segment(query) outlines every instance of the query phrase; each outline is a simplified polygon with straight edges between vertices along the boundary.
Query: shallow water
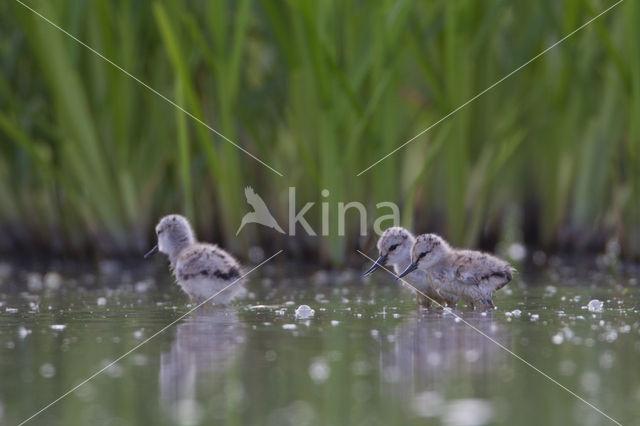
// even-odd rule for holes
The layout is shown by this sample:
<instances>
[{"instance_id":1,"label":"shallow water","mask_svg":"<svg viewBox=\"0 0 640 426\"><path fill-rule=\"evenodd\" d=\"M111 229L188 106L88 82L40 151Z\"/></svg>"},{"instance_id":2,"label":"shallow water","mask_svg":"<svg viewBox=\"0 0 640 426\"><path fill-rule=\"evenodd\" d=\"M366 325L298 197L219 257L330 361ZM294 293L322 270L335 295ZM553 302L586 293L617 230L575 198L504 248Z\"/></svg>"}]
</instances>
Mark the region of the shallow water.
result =
<instances>
[{"instance_id":1,"label":"shallow water","mask_svg":"<svg viewBox=\"0 0 640 426\"><path fill-rule=\"evenodd\" d=\"M184 318L31 420L29 424L55 425L212 424L286 425L345 424L365 425L416 424L472 425L613 424L608 419L497 345L501 344L623 424L640 424L640 292L635 280L606 278L582 282L573 275L542 274L540 278L521 277L495 298L499 310L486 314L461 310L451 312L418 310L409 290L400 288L381 273L368 283L360 283L355 272L332 275L322 273L300 279L252 277L248 299L231 308L207 308ZM145 273L113 273L105 281L88 274L72 280L19 274L0 283L0 424L18 424L188 311L188 300L174 287L163 269L156 281ZM594 297L604 302L604 312L595 314L584 308ZM297 319L294 312L304 303L316 312L308 319Z\"/></svg>"}]
</instances>

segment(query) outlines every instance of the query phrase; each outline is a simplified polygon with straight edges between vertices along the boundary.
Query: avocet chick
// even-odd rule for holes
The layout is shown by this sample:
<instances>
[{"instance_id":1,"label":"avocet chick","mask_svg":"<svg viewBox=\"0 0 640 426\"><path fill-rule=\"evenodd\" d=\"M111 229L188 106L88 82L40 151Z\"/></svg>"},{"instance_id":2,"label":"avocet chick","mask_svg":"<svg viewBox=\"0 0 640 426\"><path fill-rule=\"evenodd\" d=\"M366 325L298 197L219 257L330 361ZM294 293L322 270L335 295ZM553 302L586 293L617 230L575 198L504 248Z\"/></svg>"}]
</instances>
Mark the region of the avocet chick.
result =
<instances>
[{"instance_id":1,"label":"avocet chick","mask_svg":"<svg viewBox=\"0 0 640 426\"><path fill-rule=\"evenodd\" d=\"M432 278L434 287L439 290L454 293L470 305L471 309L477 306L487 309L494 308L492 297L494 293L511 281L515 269L511 267L509 263L491 255L477 251L453 249L444 239L434 234L425 234L417 237L411 251L411 263L398 277L404 277L417 269L428 272Z\"/></svg>"},{"instance_id":2,"label":"avocet chick","mask_svg":"<svg viewBox=\"0 0 640 426\"><path fill-rule=\"evenodd\" d=\"M407 230L401 227L391 227L386 229L380 237L377 243L377 247L379 251L379 256L375 263L364 275L367 275L388 264L393 266L396 275L405 270L411 263L411 248L415 241L415 237ZM409 284L417 289L416 294L416 299L420 305L431 307L432 301L436 301L439 305L444 306L446 302L451 306L455 306L457 299L455 295L445 292L439 292L430 284L428 275L423 271L415 271L408 274L405 279Z\"/></svg>"},{"instance_id":3,"label":"avocet chick","mask_svg":"<svg viewBox=\"0 0 640 426\"><path fill-rule=\"evenodd\" d=\"M174 214L163 217L156 227L158 243L143 257L147 258L160 251L169 257L170 267L180 287L193 299L198 302L202 302L219 292L211 302L225 305L245 292L244 282L241 278L242 272L240 264L228 253L216 245L197 242L195 235L187 219L183 216Z\"/></svg>"}]
</instances>

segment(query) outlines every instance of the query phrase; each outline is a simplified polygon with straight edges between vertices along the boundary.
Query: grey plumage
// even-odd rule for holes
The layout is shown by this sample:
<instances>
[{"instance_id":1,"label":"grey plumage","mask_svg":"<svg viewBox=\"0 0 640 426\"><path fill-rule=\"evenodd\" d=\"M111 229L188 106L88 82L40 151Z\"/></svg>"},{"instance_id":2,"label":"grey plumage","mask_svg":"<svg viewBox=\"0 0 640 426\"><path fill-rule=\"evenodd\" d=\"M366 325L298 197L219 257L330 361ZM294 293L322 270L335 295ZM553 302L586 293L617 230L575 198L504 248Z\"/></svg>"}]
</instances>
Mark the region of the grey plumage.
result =
<instances>
[{"instance_id":1,"label":"grey plumage","mask_svg":"<svg viewBox=\"0 0 640 426\"><path fill-rule=\"evenodd\" d=\"M427 273L432 279L434 286L440 291L452 292L468 303L472 307L494 308L492 297L495 292L503 287L511 281L516 270L507 262L492 255L478 251L454 249L442 238L434 234L424 234L417 237L411 251L412 266Z\"/></svg>"},{"instance_id":2,"label":"grey plumage","mask_svg":"<svg viewBox=\"0 0 640 426\"><path fill-rule=\"evenodd\" d=\"M218 293L212 301L216 304L227 304L245 292L241 266L236 259L224 250L216 245L197 242L195 235L187 219L179 215L170 215L162 218L156 227L156 233L158 237L157 251L164 253L169 257L171 269L180 287L193 299L199 302L203 301Z\"/></svg>"}]
</instances>

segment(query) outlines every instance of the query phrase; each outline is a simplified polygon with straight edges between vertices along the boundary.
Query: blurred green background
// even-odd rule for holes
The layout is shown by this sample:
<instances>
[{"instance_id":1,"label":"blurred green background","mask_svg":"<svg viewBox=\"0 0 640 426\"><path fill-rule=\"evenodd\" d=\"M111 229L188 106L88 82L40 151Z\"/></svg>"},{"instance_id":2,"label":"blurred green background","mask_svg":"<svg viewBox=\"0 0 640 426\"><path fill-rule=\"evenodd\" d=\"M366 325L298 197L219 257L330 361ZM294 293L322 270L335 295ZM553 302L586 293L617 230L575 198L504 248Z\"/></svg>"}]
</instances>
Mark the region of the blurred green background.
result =
<instances>
[{"instance_id":1,"label":"blurred green background","mask_svg":"<svg viewBox=\"0 0 640 426\"><path fill-rule=\"evenodd\" d=\"M594 0L538 1L489 0L421 1L111 1L29 1L30 6L285 175L273 173L13 0L0 3L0 249L70 255L91 253L110 256L142 252L152 243L152 227L162 214L180 211L193 221L200 237L221 242L241 257L251 245L294 248L289 255L339 265L372 240L358 237L357 214L349 213L347 237L337 236L337 216L330 216L330 237L285 236L253 224L236 236L241 217L250 210L244 198L244 186L253 186L286 230L289 186L297 187L297 210L311 200L317 203L306 217L319 231L322 201L335 213L338 202L361 201L368 205L370 230L380 201L395 201L401 208L403 224L420 232L439 231L455 244L493 248L496 242L517 241L546 249L597 250L614 241L628 258L640 255L640 2L626 1L360 177L355 175L615 2Z\"/></svg>"}]
</instances>

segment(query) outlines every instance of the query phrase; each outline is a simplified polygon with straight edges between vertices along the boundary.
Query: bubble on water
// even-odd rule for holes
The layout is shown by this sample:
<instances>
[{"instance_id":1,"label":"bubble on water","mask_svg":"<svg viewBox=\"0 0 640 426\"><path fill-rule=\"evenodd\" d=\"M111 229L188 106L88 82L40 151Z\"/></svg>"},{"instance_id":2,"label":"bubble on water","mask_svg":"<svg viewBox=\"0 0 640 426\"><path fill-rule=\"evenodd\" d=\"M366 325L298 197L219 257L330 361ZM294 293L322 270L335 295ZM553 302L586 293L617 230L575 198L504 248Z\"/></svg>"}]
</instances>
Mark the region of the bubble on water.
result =
<instances>
[{"instance_id":1,"label":"bubble on water","mask_svg":"<svg viewBox=\"0 0 640 426\"><path fill-rule=\"evenodd\" d=\"M181 399L175 405L175 409L172 410L175 422L182 426L192 426L201 423L203 416L203 409L197 401L193 399Z\"/></svg>"},{"instance_id":2,"label":"bubble on water","mask_svg":"<svg viewBox=\"0 0 640 426\"><path fill-rule=\"evenodd\" d=\"M104 297L99 297L96 302L98 306L105 306L107 302L107 299Z\"/></svg>"},{"instance_id":3,"label":"bubble on water","mask_svg":"<svg viewBox=\"0 0 640 426\"><path fill-rule=\"evenodd\" d=\"M311 404L305 401L298 400L285 407L276 409L270 413L265 424L270 425L287 425L306 426L315 424L316 420L316 414Z\"/></svg>"},{"instance_id":4,"label":"bubble on water","mask_svg":"<svg viewBox=\"0 0 640 426\"><path fill-rule=\"evenodd\" d=\"M411 402L411 407L413 411L417 416L426 418L439 416L441 414L444 403L444 398L436 392L430 391L425 391L414 396L413 400Z\"/></svg>"},{"instance_id":5,"label":"bubble on water","mask_svg":"<svg viewBox=\"0 0 640 426\"><path fill-rule=\"evenodd\" d=\"M577 367L574 361L570 360L564 360L560 363L559 368L560 372L562 375L569 376L573 375L575 372Z\"/></svg>"},{"instance_id":6,"label":"bubble on water","mask_svg":"<svg viewBox=\"0 0 640 426\"><path fill-rule=\"evenodd\" d=\"M19 310L17 308L7 307L6 309L5 307L5 312L10 313L17 313Z\"/></svg>"},{"instance_id":7,"label":"bubble on water","mask_svg":"<svg viewBox=\"0 0 640 426\"><path fill-rule=\"evenodd\" d=\"M140 328L142 329L135 330L133 333L134 338L136 339L140 339L143 337L144 333L144 328Z\"/></svg>"},{"instance_id":8,"label":"bubble on water","mask_svg":"<svg viewBox=\"0 0 640 426\"><path fill-rule=\"evenodd\" d=\"M331 324L332 326L336 326L340 324L340 321L335 320L331 320Z\"/></svg>"},{"instance_id":9,"label":"bubble on water","mask_svg":"<svg viewBox=\"0 0 640 426\"><path fill-rule=\"evenodd\" d=\"M293 301L287 301L283 304L286 306L291 306L295 305L295 302Z\"/></svg>"},{"instance_id":10,"label":"bubble on water","mask_svg":"<svg viewBox=\"0 0 640 426\"><path fill-rule=\"evenodd\" d=\"M55 376L56 370L54 366L50 363L46 363L41 366L40 365L39 371L41 376L47 379L52 378Z\"/></svg>"},{"instance_id":11,"label":"bubble on water","mask_svg":"<svg viewBox=\"0 0 640 426\"><path fill-rule=\"evenodd\" d=\"M46 273L43 280L45 287L49 290L54 290L52 291L58 290L61 286L63 281L62 276L58 273L54 271L51 271Z\"/></svg>"},{"instance_id":12,"label":"bubble on water","mask_svg":"<svg viewBox=\"0 0 640 426\"><path fill-rule=\"evenodd\" d=\"M538 321L539 319L539 314L532 314L530 318L531 321L534 322Z\"/></svg>"},{"instance_id":13,"label":"bubble on water","mask_svg":"<svg viewBox=\"0 0 640 426\"><path fill-rule=\"evenodd\" d=\"M44 284L42 280L42 276L38 273L32 272L27 274L26 281L29 292L39 292L43 290Z\"/></svg>"},{"instance_id":14,"label":"bubble on water","mask_svg":"<svg viewBox=\"0 0 640 426\"><path fill-rule=\"evenodd\" d=\"M519 243L514 243L509 246L508 251L508 255L512 260L516 261L520 261L524 259L527 253L526 248L523 244Z\"/></svg>"},{"instance_id":15,"label":"bubble on water","mask_svg":"<svg viewBox=\"0 0 640 426\"><path fill-rule=\"evenodd\" d=\"M603 302L599 300L595 299L589 301L587 305L587 309L591 312L602 312L603 310Z\"/></svg>"},{"instance_id":16,"label":"bubble on water","mask_svg":"<svg viewBox=\"0 0 640 426\"><path fill-rule=\"evenodd\" d=\"M365 360L356 360L358 361L354 361L351 367L354 375L361 376L368 374L371 368L369 363Z\"/></svg>"},{"instance_id":17,"label":"bubble on water","mask_svg":"<svg viewBox=\"0 0 640 426\"><path fill-rule=\"evenodd\" d=\"M18 335L20 339L25 339L28 335L32 333L32 330L26 328L22 326L18 327Z\"/></svg>"},{"instance_id":18,"label":"bubble on water","mask_svg":"<svg viewBox=\"0 0 640 426\"><path fill-rule=\"evenodd\" d=\"M605 369L609 369L613 367L615 360L615 356L612 352L608 351L607 351L600 356L599 360L599 364L601 368Z\"/></svg>"},{"instance_id":19,"label":"bubble on water","mask_svg":"<svg viewBox=\"0 0 640 426\"><path fill-rule=\"evenodd\" d=\"M545 288L545 296L552 296L556 294L557 293L557 289L555 286L551 285L547 285Z\"/></svg>"},{"instance_id":20,"label":"bubble on water","mask_svg":"<svg viewBox=\"0 0 640 426\"><path fill-rule=\"evenodd\" d=\"M442 418L444 424L454 426L475 426L484 425L491 422L494 416L492 405L488 401L480 399L458 399L446 404Z\"/></svg>"},{"instance_id":21,"label":"bubble on water","mask_svg":"<svg viewBox=\"0 0 640 426\"><path fill-rule=\"evenodd\" d=\"M262 262L264 259L265 254L263 248L262 248L258 246L252 246L249 250L249 251L248 255L251 262L256 264Z\"/></svg>"},{"instance_id":22,"label":"bubble on water","mask_svg":"<svg viewBox=\"0 0 640 426\"><path fill-rule=\"evenodd\" d=\"M63 324L54 324L49 326L51 330L61 331L65 329L67 325Z\"/></svg>"},{"instance_id":23,"label":"bubble on water","mask_svg":"<svg viewBox=\"0 0 640 426\"><path fill-rule=\"evenodd\" d=\"M312 363L309 368L309 374L312 380L317 384L321 384L325 382L328 378L330 374L330 368L326 361L321 357L315 359Z\"/></svg>"},{"instance_id":24,"label":"bubble on water","mask_svg":"<svg viewBox=\"0 0 640 426\"><path fill-rule=\"evenodd\" d=\"M429 352L427 355L427 363L433 367L437 367L441 364L442 360L442 355L438 352L432 351L434 352Z\"/></svg>"},{"instance_id":25,"label":"bubble on water","mask_svg":"<svg viewBox=\"0 0 640 426\"><path fill-rule=\"evenodd\" d=\"M552 342L557 345L559 345L563 343L564 341L564 337L562 333L560 332L559 332L552 336Z\"/></svg>"},{"instance_id":26,"label":"bubble on water","mask_svg":"<svg viewBox=\"0 0 640 426\"><path fill-rule=\"evenodd\" d=\"M379 336L379 331L377 329L374 329L370 330L370 333L373 338L378 338Z\"/></svg>"},{"instance_id":27,"label":"bubble on water","mask_svg":"<svg viewBox=\"0 0 640 426\"><path fill-rule=\"evenodd\" d=\"M481 355L481 352L475 349L470 349L465 352L465 358L467 362L472 363L473 363L479 360Z\"/></svg>"},{"instance_id":28,"label":"bubble on water","mask_svg":"<svg viewBox=\"0 0 640 426\"><path fill-rule=\"evenodd\" d=\"M266 361L271 362L275 361L277 358L277 354L275 350L271 350L271 349L266 351L264 357Z\"/></svg>"},{"instance_id":29,"label":"bubble on water","mask_svg":"<svg viewBox=\"0 0 640 426\"><path fill-rule=\"evenodd\" d=\"M105 371L106 374L113 378L119 378L123 376L124 370L122 366L120 364L116 363L110 364L110 365L108 361L103 361L103 367L108 365L110 366L108 366Z\"/></svg>"},{"instance_id":30,"label":"bubble on water","mask_svg":"<svg viewBox=\"0 0 640 426\"><path fill-rule=\"evenodd\" d=\"M547 257L547 255L542 251L538 250L533 253L532 258L533 261L536 266L542 266L546 263Z\"/></svg>"},{"instance_id":31,"label":"bubble on water","mask_svg":"<svg viewBox=\"0 0 640 426\"><path fill-rule=\"evenodd\" d=\"M285 330L295 330L297 327L297 325L295 324L285 324L281 327Z\"/></svg>"},{"instance_id":32,"label":"bubble on water","mask_svg":"<svg viewBox=\"0 0 640 426\"><path fill-rule=\"evenodd\" d=\"M609 343L613 343L618 337L618 333L614 330L607 330L603 336L605 341Z\"/></svg>"},{"instance_id":33,"label":"bubble on water","mask_svg":"<svg viewBox=\"0 0 640 426\"><path fill-rule=\"evenodd\" d=\"M134 365L139 366L143 366L147 365L148 361L148 359L146 355L142 354L134 354L132 357L132 361Z\"/></svg>"},{"instance_id":34,"label":"bubble on water","mask_svg":"<svg viewBox=\"0 0 640 426\"><path fill-rule=\"evenodd\" d=\"M307 305L300 305L295 311L295 318L298 319L307 319L312 318L315 314L315 310L314 310Z\"/></svg>"},{"instance_id":35,"label":"bubble on water","mask_svg":"<svg viewBox=\"0 0 640 426\"><path fill-rule=\"evenodd\" d=\"M145 293L152 289L154 285L154 281L151 279L146 279L148 280L144 280L136 282L134 286L137 293Z\"/></svg>"},{"instance_id":36,"label":"bubble on water","mask_svg":"<svg viewBox=\"0 0 640 426\"><path fill-rule=\"evenodd\" d=\"M522 311L518 309L514 309L516 310L511 311L512 316L518 318L521 316L522 312Z\"/></svg>"},{"instance_id":37,"label":"bubble on water","mask_svg":"<svg viewBox=\"0 0 640 426\"><path fill-rule=\"evenodd\" d=\"M580 383L583 390L589 392L595 392L598 390L600 383L600 378L598 374L592 371L584 372L580 378Z\"/></svg>"}]
</instances>

